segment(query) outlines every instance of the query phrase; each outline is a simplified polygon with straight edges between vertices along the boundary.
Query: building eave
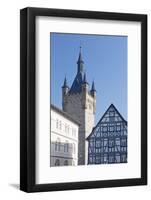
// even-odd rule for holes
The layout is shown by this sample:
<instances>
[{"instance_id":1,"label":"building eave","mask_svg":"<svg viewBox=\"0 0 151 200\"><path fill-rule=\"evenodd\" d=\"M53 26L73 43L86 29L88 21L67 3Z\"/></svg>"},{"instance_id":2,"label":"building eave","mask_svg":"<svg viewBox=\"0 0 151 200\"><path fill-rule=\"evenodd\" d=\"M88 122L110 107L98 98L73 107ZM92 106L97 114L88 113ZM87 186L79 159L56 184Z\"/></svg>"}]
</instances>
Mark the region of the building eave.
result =
<instances>
[{"instance_id":1,"label":"building eave","mask_svg":"<svg viewBox=\"0 0 151 200\"><path fill-rule=\"evenodd\" d=\"M51 109L55 111L63 116L71 121L79 126L81 125L80 122L72 118L70 115L59 108L52 104L51 105Z\"/></svg>"}]
</instances>

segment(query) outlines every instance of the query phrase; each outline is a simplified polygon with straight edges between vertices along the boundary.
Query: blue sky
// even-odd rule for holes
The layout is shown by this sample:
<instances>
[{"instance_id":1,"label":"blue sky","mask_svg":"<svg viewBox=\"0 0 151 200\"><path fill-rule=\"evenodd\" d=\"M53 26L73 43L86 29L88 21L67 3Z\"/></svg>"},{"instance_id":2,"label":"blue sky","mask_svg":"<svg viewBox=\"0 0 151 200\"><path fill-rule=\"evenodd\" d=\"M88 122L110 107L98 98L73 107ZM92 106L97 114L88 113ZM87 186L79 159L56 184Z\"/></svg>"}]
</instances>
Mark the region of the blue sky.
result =
<instances>
[{"instance_id":1,"label":"blue sky","mask_svg":"<svg viewBox=\"0 0 151 200\"><path fill-rule=\"evenodd\" d=\"M51 44L50 42L51 53L50 57L51 69L51 103L61 108L62 108L62 92L61 88L66 74L68 85L71 86L75 76L77 72L77 64L76 64L78 57L80 44L82 47L82 55L84 62L84 67L86 71L87 76L87 80L91 88L91 85L93 80L95 81L95 85L97 92L96 107L96 111L95 122L97 123L112 102L126 120L127 120L127 36L116 36L96 35L74 34L52 33L51 32L50 37Z\"/></svg>"}]
</instances>

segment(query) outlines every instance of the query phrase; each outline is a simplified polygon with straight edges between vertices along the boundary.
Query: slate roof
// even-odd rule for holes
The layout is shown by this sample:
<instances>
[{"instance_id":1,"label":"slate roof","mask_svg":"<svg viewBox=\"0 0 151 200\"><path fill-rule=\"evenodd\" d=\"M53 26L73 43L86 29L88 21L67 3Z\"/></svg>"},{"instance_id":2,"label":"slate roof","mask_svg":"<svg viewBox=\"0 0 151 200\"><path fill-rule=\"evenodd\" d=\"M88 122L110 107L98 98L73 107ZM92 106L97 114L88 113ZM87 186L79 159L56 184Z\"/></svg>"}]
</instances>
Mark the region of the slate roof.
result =
<instances>
[{"instance_id":1,"label":"slate roof","mask_svg":"<svg viewBox=\"0 0 151 200\"><path fill-rule=\"evenodd\" d=\"M75 77L71 87L69 91L69 94L72 94L81 93L82 89L82 84L88 84L86 76L86 73L84 71L84 62L82 58L81 48L80 46L79 58L78 56L77 67L77 73ZM63 88L68 87L69 89L69 87L67 83L66 77L65 77L63 86L61 87ZM93 80L91 91L96 91L95 88L94 82Z\"/></svg>"},{"instance_id":2,"label":"slate roof","mask_svg":"<svg viewBox=\"0 0 151 200\"><path fill-rule=\"evenodd\" d=\"M84 76L84 73L82 72L81 72L77 73L77 74L70 89L69 93L71 94L76 93L80 93L82 89L83 80Z\"/></svg>"},{"instance_id":3,"label":"slate roof","mask_svg":"<svg viewBox=\"0 0 151 200\"><path fill-rule=\"evenodd\" d=\"M79 58L78 56L77 67L77 73L72 85L69 92L71 94L76 93L80 93L82 89L82 84L84 83L86 76L84 72L84 62L82 58L81 48L80 46Z\"/></svg>"}]
</instances>

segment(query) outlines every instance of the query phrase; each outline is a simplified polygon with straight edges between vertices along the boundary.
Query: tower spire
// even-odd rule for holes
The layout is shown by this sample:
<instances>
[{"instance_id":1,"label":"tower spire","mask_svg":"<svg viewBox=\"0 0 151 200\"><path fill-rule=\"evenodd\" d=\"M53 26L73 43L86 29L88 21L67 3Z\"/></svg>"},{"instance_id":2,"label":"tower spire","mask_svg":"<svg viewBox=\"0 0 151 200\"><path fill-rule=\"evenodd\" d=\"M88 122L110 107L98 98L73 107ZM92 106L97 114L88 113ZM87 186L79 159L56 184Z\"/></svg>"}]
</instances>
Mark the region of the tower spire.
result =
<instances>
[{"instance_id":1,"label":"tower spire","mask_svg":"<svg viewBox=\"0 0 151 200\"><path fill-rule=\"evenodd\" d=\"M94 81L93 79L91 91L96 91Z\"/></svg>"},{"instance_id":2,"label":"tower spire","mask_svg":"<svg viewBox=\"0 0 151 200\"><path fill-rule=\"evenodd\" d=\"M83 83L86 84L84 83L88 84L86 76L86 71L84 74Z\"/></svg>"},{"instance_id":3,"label":"tower spire","mask_svg":"<svg viewBox=\"0 0 151 200\"><path fill-rule=\"evenodd\" d=\"M64 83L62 87L63 88L68 88L68 86L66 77L66 75L64 79Z\"/></svg>"},{"instance_id":4,"label":"tower spire","mask_svg":"<svg viewBox=\"0 0 151 200\"><path fill-rule=\"evenodd\" d=\"M94 81L93 79L92 86L90 92L93 97L96 97L96 91Z\"/></svg>"},{"instance_id":5,"label":"tower spire","mask_svg":"<svg viewBox=\"0 0 151 200\"><path fill-rule=\"evenodd\" d=\"M79 56L78 59L77 63L78 67L77 73L83 72L83 68L85 68L83 66L84 62L82 58L82 55L81 51L82 47L80 46Z\"/></svg>"}]
</instances>

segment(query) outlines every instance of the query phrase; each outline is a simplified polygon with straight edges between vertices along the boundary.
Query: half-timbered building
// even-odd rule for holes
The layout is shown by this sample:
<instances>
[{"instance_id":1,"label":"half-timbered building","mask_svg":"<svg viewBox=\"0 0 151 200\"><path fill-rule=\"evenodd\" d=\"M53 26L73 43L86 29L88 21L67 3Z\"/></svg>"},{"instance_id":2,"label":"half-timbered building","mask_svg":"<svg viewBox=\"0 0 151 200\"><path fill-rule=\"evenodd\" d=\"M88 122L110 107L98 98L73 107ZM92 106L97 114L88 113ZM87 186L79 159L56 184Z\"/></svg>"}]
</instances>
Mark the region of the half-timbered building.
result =
<instances>
[{"instance_id":1,"label":"half-timbered building","mask_svg":"<svg viewBox=\"0 0 151 200\"><path fill-rule=\"evenodd\" d=\"M113 104L111 104L98 123L93 129L91 133L87 138L88 142L88 164L101 164L120 163L126 163L127 161L127 122L122 116Z\"/></svg>"}]
</instances>

